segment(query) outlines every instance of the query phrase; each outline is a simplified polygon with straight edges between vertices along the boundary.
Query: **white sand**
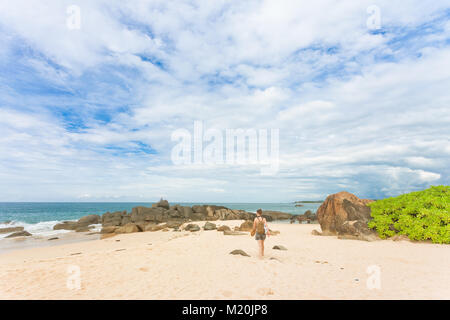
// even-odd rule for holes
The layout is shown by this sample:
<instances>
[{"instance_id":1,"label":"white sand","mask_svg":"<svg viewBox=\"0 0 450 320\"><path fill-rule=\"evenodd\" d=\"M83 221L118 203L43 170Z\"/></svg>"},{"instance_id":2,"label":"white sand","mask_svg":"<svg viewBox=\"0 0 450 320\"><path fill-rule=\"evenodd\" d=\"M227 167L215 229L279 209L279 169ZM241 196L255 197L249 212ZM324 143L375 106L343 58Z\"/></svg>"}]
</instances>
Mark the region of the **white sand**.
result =
<instances>
[{"instance_id":1,"label":"white sand","mask_svg":"<svg viewBox=\"0 0 450 320\"><path fill-rule=\"evenodd\" d=\"M450 299L450 246L420 243L384 241L368 242L310 235L313 229L321 230L318 225L306 225L272 224L271 229L282 231L280 235L269 237L266 241L266 256L263 260L257 259L257 243L251 236L226 236L216 231L185 232L161 231L119 235L108 239L66 244L58 246L20 250L0 255L0 299L7 299ZM380 289L369 289L367 268L373 265L380 267ZM79 266L81 289L68 289L67 283L76 285L68 272L72 266ZM252 257L235 256L228 253L235 249L242 249ZM239 225L241 221L217 221L217 225L226 224L232 226ZM289 250L283 251L271 249L276 244L284 245Z\"/></svg>"}]
</instances>

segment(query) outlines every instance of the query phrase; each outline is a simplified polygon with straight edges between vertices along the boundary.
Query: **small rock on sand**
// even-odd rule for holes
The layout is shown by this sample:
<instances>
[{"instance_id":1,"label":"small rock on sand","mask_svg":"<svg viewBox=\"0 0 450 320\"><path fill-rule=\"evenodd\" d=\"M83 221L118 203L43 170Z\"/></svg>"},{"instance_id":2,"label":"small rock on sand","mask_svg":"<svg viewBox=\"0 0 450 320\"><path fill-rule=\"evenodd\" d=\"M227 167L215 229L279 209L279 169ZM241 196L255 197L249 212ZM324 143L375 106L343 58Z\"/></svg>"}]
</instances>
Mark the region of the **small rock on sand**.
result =
<instances>
[{"instance_id":1,"label":"small rock on sand","mask_svg":"<svg viewBox=\"0 0 450 320\"><path fill-rule=\"evenodd\" d=\"M216 225L215 224L210 222L206 222L204 226L203 227L204 230L214 230L216 229Z\"/></svg>"},{"instance_id":2,"label":"small rock on sand","mask_svg":"<svg viewBox=\"0 0 450 320\"><path fill-rule=\"evenodd\" d=\"M53 238L49 238L48 241L60 239L57 237L51 237Z\"/></svg>"},{"instance_id":3,"label":"small rock on sand","mask_svg":"<svg viewBox=\"0 0 450 320\"><path fill-rule=\"evenodd\" d=\"M231 228L230 227L226 225L223 225L219 227L218 226L217 231L231 231Z\"/></svg>"},{"instance_id":4,"label":"small rock on sand","mask_svg":"<svg viewBox=\"0 0 450 320\"><path fill-rule=\"evenodd\" d=\"M278 250L287 250L287 248L281 245L276 245L271 249Z\"/></svg>"},{"instance_id":5,"label":"small rock on sand","mask_svg":"<svg viewBox=\"0 0 450 320\"><path fill-rule=\"evenodd\" d=\"M230 254L235 255L240 255L248 257L250 257L250 255L248 255L245 251L238 249L231 251Z\"/></svg>"},{"instance_id":6,"label":"small rock on sand","mask_svg":"<svg viewBox=\"0 0 450 320\"><path fill-rule=\"evenodd\" d=\"M189 231L193 232L201 230L200 229L200 227L196 224L190 224L186 225L184 229L185 231Z\"/></svg>"}]
</instances>

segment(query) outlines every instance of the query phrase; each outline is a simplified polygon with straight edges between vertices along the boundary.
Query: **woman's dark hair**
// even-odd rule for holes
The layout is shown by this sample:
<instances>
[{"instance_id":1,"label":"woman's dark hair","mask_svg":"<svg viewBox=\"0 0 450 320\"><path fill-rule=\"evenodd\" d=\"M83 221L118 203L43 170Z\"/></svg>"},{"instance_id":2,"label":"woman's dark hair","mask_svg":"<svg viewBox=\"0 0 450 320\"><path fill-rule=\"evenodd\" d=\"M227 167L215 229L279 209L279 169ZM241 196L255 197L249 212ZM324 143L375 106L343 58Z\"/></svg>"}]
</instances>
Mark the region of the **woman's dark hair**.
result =
<instances>
[{"instance_id":1,"label":"woman's dark hair","mask_svg":"<svg viewBox=\"0 0 450 320\"><path fill-rule=\"evenodd\" d=\"M258 209L257 212L258 214L262 215L262 209Z\"/></svg>"}]
</instances>

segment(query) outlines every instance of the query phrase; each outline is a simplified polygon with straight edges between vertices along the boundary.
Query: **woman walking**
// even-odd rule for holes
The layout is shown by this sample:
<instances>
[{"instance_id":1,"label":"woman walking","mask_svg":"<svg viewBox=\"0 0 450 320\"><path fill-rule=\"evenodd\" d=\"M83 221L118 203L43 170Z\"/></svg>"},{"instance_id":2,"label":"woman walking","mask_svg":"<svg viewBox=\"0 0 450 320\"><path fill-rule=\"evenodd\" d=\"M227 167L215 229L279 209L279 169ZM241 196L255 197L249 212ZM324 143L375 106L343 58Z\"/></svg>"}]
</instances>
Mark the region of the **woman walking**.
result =
<instances>
[{"instance_id":1,"label":"woman walking","mask_svg":"<svg viewBox=\"0 0 450 320\"><path fill-rule=\"evenodd\" d=\"M259 254L260 258L263 258L264 254L264 241L266 237L266 235L270 236L269 231L266 220L262 215L262 210L258 209L254 220L252 232L252 235L255 234L255 239L257 240L259 248Z\"/></svg>"}]
</instances>

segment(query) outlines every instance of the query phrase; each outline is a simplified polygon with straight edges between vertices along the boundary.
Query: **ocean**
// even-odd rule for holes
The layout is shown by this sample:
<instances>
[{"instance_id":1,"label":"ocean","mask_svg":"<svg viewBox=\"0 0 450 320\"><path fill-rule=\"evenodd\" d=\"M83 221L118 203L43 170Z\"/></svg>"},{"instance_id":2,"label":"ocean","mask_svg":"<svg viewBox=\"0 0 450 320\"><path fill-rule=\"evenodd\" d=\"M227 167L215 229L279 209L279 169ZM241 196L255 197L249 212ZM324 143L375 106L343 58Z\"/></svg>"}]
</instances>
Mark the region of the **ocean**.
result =
<instances>
[{"instance_id":1,"label":"ocean","mask_svg":"<svg viewBox=\"0 0 450 320\"><path fill-rule=\"evenodd\" d=\"M77 202L71 203L54 202L50 203L38 202L8 202L6 203L0 203L0 228L19 226L23 226L25 230L35 235L49 236L55 234L69 232L65 230L53 230L53 226L61 221L72 220L76 220L84 216L91 214L97 214L101 215L106 212L123 211L131 212L132 207L141 206L151 207L152 202L107 202L103 203L97 202ZM188 206L207 204L224 206L233 209L239 209L254 213L259 208L266 210L280 211L297 215L302 214L308 210L315 212L321 203L303 203L301 207L295 207L295 203L181 203L170 203ZM9 234L0 234L1 239ZM8 223L4 222L12 221Z\"/></svg>"}]
</instances>

